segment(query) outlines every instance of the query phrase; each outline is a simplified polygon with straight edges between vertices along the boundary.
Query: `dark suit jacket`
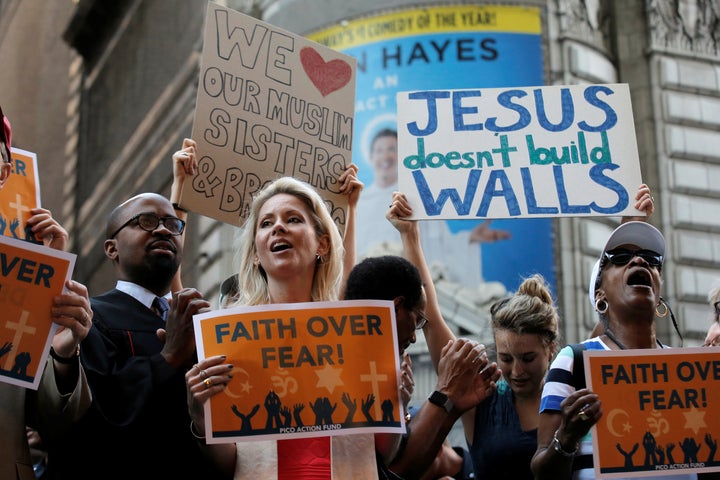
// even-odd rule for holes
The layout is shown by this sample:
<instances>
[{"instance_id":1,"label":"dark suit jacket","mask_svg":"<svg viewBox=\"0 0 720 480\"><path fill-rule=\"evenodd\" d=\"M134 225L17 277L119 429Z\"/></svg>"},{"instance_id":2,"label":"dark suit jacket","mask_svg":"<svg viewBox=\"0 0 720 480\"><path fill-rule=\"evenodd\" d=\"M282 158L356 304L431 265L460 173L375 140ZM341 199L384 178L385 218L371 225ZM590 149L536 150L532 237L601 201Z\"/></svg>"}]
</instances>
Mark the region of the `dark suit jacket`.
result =
<instances>
[{"instance_id":1,"label":"dark suit jacket","mask_svg":"<svg viewBox=\"0 0 720 480\"><path fill-rule=\"evenodd\" d=\"M116 289L91 299L94 314L93 325L81 348L81 360L86 372L93 396L93 403L88 413L76 424L71 436L65 441L51 446L48 460L50 478L76 479L117 478L150 479L220 478L203 455L197 442L190 432L190 419L187 408L184 374L186 369L173 369L160 354L163 345L156 335L157 328L164 328L164 321L151 310L129 295ZM75 457L67 457L68 450L76 452Z\"/></svg>"}]
</instances>

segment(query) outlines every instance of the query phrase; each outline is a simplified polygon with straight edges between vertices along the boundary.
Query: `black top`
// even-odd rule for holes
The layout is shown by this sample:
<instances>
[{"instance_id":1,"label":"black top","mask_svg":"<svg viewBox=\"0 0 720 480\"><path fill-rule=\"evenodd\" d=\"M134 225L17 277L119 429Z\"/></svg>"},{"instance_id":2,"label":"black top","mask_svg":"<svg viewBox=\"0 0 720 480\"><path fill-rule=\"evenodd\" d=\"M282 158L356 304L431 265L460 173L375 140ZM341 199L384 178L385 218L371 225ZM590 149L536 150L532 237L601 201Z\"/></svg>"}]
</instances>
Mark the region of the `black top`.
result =
<instances>
[{"instance_id":1,"label":"black top","mask_svg":"<svg viewBox=\"0 0 720 480\"><path fill-rule=\"evenodd\" d=\"M81 347L81 361L85 369L93 397L93 403L87 414L77 422L69 436L49 445L49 479L129 478L136 479L176 479L189 478L218 479L223 477L215 473L210 463L204 458L196 439L191 434L184 379L185 369L173 369L160 354L163 345L156 335L157 328L164 328L164 321L151 310L129 295L117 289L91 299L94 315L93 326Z\"/></svg>"}]
</instances>

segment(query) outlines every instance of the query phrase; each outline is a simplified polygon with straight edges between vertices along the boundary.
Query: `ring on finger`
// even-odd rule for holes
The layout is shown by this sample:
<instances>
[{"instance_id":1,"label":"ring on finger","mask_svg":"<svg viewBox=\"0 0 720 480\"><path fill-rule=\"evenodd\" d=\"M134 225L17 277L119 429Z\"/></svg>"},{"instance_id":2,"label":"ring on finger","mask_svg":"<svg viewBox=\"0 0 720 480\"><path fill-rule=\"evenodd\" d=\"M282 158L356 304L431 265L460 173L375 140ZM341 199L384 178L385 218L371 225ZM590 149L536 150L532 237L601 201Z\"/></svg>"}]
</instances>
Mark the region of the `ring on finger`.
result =
<instances>
[{"instance_id":1,"label":"ring on finger","mask_svg":"<svg viewBox=\"0 0 720 480\"><path fill-rule=\"evenodd\" d=\"M582 421L586 421L589 420L590 417L589 416L585 410L586 407L584 407L579 411L578 416Z\"/></svg>"},{"instance_id":2,"label":"ring on finger","mask_svg":"<svg viewBox=\"0 0 720 480\"><path fill-rule=\"evenodd\" d=\"M202 379L207 379L207 374L205 370L200 370L199 375L200 375Z\"/></svg>"},{"instance_id":3,"label":"ring on finger","mask_svg":"<svg viewBox=\"0 0 720 480\"><path fill-rule=\"evenodd\" d=\"M210 378L206 378L203 383L205 384L206 388L210 388L213 384L212 379Z\"/></svg>"}]
</instances>

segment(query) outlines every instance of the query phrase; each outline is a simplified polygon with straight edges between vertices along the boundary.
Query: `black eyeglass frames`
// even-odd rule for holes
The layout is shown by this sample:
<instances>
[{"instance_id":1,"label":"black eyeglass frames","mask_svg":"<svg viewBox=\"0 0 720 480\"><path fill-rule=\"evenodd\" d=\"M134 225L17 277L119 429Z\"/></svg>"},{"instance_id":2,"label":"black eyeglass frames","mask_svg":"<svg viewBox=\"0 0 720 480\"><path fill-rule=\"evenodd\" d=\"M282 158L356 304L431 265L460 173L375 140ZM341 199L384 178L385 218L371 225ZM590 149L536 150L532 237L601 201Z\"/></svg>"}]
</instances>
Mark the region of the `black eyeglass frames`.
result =
<instances>
[{"instance_id":1,"label":"black eyeglass frames","mask_svg":"<svg viewBox=\"0 0 720 480\"><path fill-rule=\"evenodd\" d=\"M663 256L658 253L651 250L641 249L637 250L621 249L615 249L604 253L604 255L607 260L615 265L622 266L628 264L635 256L639 256L644 260L652 267L660 268L663 263Z\"/></svg>"},{"instance_id":2,"label":"black eyeglass frames","mask_svg":"<svg viewBox=\"0 0 720 480\"><path fill-rule=\"evenodd\" d=\"M165 227L174 236L180 235L183 233L185 226L185 221L173 216L160 217L151 212L143 212L132 217L116 230L110 237L110 239L114 239L119 232L132 223L137 221L137 225L145 231L152 232L162 223Z\"/></svg>"}]
</instances>

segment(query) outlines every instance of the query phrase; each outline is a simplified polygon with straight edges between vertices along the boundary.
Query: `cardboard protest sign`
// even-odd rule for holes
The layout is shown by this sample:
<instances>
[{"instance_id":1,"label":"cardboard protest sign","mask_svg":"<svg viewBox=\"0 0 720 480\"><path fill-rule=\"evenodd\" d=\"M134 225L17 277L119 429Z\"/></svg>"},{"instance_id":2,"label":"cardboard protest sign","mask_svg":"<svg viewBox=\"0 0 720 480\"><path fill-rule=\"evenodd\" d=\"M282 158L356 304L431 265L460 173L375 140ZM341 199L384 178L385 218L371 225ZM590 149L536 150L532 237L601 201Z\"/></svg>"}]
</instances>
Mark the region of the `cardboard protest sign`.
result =
<instances>
[{"instance_id":1,"label":"cardboard protest sign","mask_svg":"<svg viewBox=\"0 0 720 480\"><path fill-rule=\"evenodd\" d=\"M282 176L291 176L313 185L325 200L337 225L343 228L346 222L347 197L339 193L338 178L351 162L356 69L358 63L354 58L209 1L192 137L197 142L199 173L186 181L182 188L181 205L198 213L235 225L243 225L253 196L269 181Z\"/></svg>"},{"instance_id":2,"label":"cardboard protest sign","mask_svg":"<svg viewBox=\"0 0 720 480\"><path fill-rule=\"evenodd\" d=\"M628 84L609 84L605 85L587 85L401 92L397 94L398 116L399 185L413 206L413 219L435 219L527 218L569 216L636 216L645 214L634 208L634 194L642 182Z\"/></svg>"},{"instance_id":3,"label":"cardboard protest sign","mask_svg":"<svg viewBox=\"0 0 720 480\"><path fill-rule=\"evenodd\" d=\"M223 443L272 438L300 438L338 435L367 432L404 432L404 419L399 392L399 359L393 303L389 301L338 301L240 307L196 315L194 321L199 359L222 354L228 356L227 363L233 365L232 378L226 389L205 404L207 443Z\"/></svg>"},{"instance_id":4,"label":"cardboard protest sign","mask_svg":"<svg viewBox=\"0 0 720 480\"><path fill-rule=\"evenodd\" d=\"M604 351L584 351L584 365L589 388L600 396L602 403L603 415L592 431L594 465L596 477L609 478L669 475L690 471L699 472L720 471L720 455L716 454L720 431L720 418L717 414L717 408L720 403L720 348L693 348Z\"/></svg>"},{"instance_id":5,"label":"cardboard protest sign","mask_svg":"<svg viewBox=\"0 0 720 480\"><path fill-rule=\"evenodd\" d=\"M9 383L37 390L56 326L51 320L52 298L62 293L65 281L71 278L75 263L76 255L27 242L0 236L0 309L3 313L0 329L0 380Z\"/></svg>"},{"instance_id":6,"label":"cardboard protest sign","mask_svg":"<svg viewBox=\"0 0 720 480\"><path fill-rule=\"evenodd\" d=\"M7 182L0 191L0 235L23 240L36 241L32 232L26 229L26 223L30 215L30 210L40 205L40 186L37 165L37 158L35 153L15 148L11 151L13 161L11 174Z\"/></svg>"}]
</instances>

